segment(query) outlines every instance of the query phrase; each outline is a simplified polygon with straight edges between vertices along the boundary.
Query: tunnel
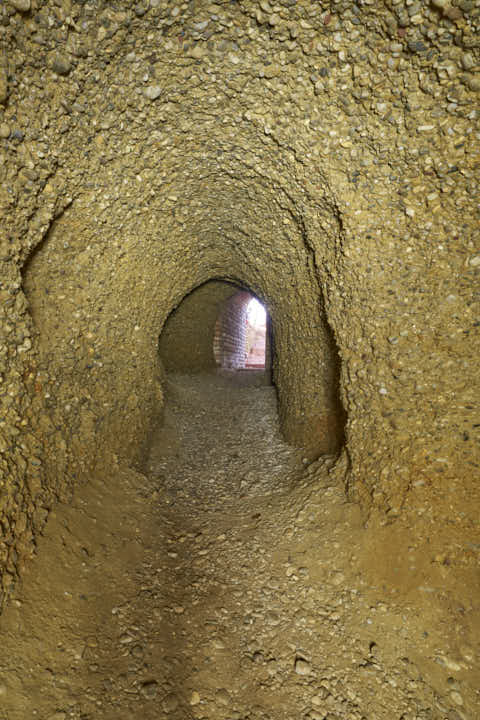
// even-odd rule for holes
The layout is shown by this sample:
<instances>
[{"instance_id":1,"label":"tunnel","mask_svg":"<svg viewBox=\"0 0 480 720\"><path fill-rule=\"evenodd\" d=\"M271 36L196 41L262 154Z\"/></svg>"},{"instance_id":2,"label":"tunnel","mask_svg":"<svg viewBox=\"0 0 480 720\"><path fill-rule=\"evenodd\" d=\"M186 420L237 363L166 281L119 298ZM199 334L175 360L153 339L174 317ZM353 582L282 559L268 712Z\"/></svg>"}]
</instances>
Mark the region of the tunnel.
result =
<instances>
[{"instance_id":1,"label":"tunnel","mask_svg":"<svg viewBox=\"0 0 480 720\"><path fill-rule=\"evenodd\" d=\"M478 394L478 84L480 12L477 2L242 0L219 2L6 0L0 7L0 386L0 717L6 720L84 720L141 717L180 720L472 720L479 715L480 632ZM251 302L266 313L256 325Z\"/></svg>"},{"instance_id":2,"label":"tunnel","mask_svg":"<svg viewBox=\"0 0 480 720\"><path fill-rule=\"evenodd\" d=\"M186 296L177 308L170 313L160 335L159 346L160 357L165 371L185 371L206 370L218 367L237 369L259 365L262 369L271 366L271 354L270 339L267 346L267 318L257 320L260 311L266 312L260 302L247 290L241 289L233 284L222 281L209 281Z\"/></svg>"}]
</instances>

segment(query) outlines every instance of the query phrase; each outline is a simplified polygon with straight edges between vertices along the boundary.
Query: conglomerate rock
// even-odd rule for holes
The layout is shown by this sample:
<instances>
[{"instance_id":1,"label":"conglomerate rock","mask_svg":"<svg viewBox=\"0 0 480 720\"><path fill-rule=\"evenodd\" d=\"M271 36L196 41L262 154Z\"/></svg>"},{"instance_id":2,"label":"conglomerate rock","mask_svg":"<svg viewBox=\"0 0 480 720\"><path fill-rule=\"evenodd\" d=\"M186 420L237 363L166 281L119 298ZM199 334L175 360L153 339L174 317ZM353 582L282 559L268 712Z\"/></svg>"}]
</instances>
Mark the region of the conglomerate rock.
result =
<instances>
[{"instance_id":1,"label":"conglomerate rock","mask_svg":"<svg viewBox=\"0 0 480 720\"><path fill-rule=\"evenodd\" d=\"M67 499L77 483L108 465L114 454L128 462L139 462L163 397L158 341L165 319L189 292L211 279L226 279L252 291L269 307L275 339L275 376L284 438L319 455L322 433L329 423L325 383L337 354L340 362L340 396L347 418L342 464L347 495L381 524L416 517L425 540L450 525L458 536L450 551L459 555L463 536L472 539L478 516L478 335L475 295L480 265L478 244L479 54L480 4L461 0L324 1L140 2L7 1L0 8L0 195L2 226L0 253L0 560L5 593L22 570L56 498Z\"/></svg>"}]
</instances>

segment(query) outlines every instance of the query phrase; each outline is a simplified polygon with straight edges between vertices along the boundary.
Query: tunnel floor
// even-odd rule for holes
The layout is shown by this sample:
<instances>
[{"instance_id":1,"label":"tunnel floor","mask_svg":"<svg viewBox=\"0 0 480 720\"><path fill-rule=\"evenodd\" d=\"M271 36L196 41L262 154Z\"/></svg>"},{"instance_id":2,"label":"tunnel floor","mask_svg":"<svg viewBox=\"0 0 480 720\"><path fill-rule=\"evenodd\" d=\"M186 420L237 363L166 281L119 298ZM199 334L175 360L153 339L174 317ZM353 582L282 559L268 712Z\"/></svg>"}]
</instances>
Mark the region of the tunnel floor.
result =
<instances>
[{"instance_id":1,"label":"tunnel floor","mask_svg":"<svg viewBox=\"0 0 480 720\"><path fill-rule=\"evenodd\" d=\"M268 494L287 490L298 476L302 466L301 452L285 444L280 437L276 412L275 388L268 383L265 372L220 370L215 373L190 375L171 374L167 386L168 399L163 425L153 437L147 472L158 481L159 488L167 502L190 512L207 512L235 502L242 497Z\"/></svg>"},{"instance_id":2,"label":"tunnel floor","mask_svg":"<svg viewBox=\"0 0 480 720\"><path fill-rule=\"evenodd\" d=\"M59 505L51 514L35 558L2 617L0 659L0 719L5 720L92 720L163 719L268 720L348 720L441 718L462 718L449 694L446 705L417 666L412 646L407 656L403 646L442 642L441 634L422 640L422 621L412 612L404 616L405 602L384 588L368 588L362 578L361 518L357 506L347 503L338 468L330 456L303 469L301 455L284 444L278 433L274 391L258 374L220 375L170 377L165 422L152 439L152 451L144 474L118 464L78 489L72 503Z\"/></svg>"}]
</instances>

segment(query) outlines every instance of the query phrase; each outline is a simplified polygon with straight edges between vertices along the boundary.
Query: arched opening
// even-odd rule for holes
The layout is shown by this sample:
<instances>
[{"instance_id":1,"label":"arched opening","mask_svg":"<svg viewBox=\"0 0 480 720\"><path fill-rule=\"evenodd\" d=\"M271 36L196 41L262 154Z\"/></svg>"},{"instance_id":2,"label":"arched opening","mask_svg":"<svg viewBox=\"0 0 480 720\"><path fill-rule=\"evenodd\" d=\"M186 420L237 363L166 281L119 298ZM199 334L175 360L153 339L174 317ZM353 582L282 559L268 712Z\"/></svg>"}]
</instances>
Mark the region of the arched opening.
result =
<instances>
[{"instance_id":1,"label":"arched opening","mask_svg":"<svg viewBox=\"0 0 480 720\"><path fill-rule=\"evenodd\" d=\"M264 307L257 298L253 297L249 302L247 306L246 357L246 369L265 369L266 363L266 348L267 320L268 316Z\"/></svg>"},{"instance_id":2,"label":"arched opening","mask_svg":"<svg viewBox=\"0 0 480 720\"><path fill-rule=\"evenodd\" d=\"M258 370L263 372L271 369L272 337L270 315L257 297L248 290L228 281L211 280L192 290L168 316L159 339L159 354L165 371L193 373L220 369L232 371Z\"/></svg>"},{"instance_id":3,"label":"arched opening","mask_svg":"<svg viewBox=\"0 0 480 720\"><path fill-rule=\"evenodd\" d=\"M215 333L213 342L214 354L217 366L224 369L241 370L264 370L271 366L267 359L267 328L270 324L268 312L258 299L247 290L239 290L227 300L221 308L215 326Z\"/></svg>"},{"instance_id":4,"label":"arched opening","mask_svg":"<svg viewBox=\"0 0 480 720\"><path fill-rule=\"evenodd\" d=\"M322 306L312 307L310 313L305 313L303 307L284 307L282 300L268 298L268 309L265 319L265 333L264 368L249 351L248 320L250 304L257 296L244 285L214 278L198 286L185 295L167 317L159 339L159 358L167 374L226 373L239 384L270 384L275 385L281 431L283 436L291 446L301 447L305 457L312 460L326 454L336 455L344 445L346 416L340 397L340 359L335 340ZM262 325L262 315L252 310L257 306L252 303L251 318ZM314 356L307 355L309 344L319 350Z\"/></svg>"}]
</instances>

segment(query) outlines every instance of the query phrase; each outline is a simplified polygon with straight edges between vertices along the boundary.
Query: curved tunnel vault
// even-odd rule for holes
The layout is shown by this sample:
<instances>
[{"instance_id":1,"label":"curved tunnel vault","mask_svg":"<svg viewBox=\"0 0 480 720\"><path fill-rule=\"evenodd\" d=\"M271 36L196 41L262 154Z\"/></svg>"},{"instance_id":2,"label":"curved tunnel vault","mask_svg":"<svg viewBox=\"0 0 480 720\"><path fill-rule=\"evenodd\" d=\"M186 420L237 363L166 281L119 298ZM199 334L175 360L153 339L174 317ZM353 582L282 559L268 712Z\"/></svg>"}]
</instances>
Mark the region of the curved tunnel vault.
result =
<instances>
[{"instance_id":1,"label":"curved tunnel vault","mask_svg":"<svg viewBox=\"0 0 480 720\"><path fill-rule=\"evenodd\" d=\"M43 372L53 380L55 396L63 399L52 408L58 426L67 412L74 441L68 445L85 462L81 449L95 435L99 458L104 447L129 457L138 456L162 396L162 370L157 351L158 339L170 312L193 290L218 277L250 289L265 303L271 316L275 340L272 375L277 388L281 428L287 441L302 447L310 457L338 451L342 443L344 419L339 396L339 368L338 353L326 317L322 293L311 249L305 242L296 214L277 207L270 224L258 224L257 211L271 214L270 188L263 185L254 205L242 185L230 189L228 181L217 189L217 198L223 198L224 210L237 207L245 217L227 225L222 217L207 220L202 209L201 217L210 229L198 236L195 231L198 211L197 188L185 181L183 198L175 200L175 220L164 240L152 231L151 220L160 211L153 196L145 212L125 215L121 240L113 227L100 230L92 219L92 194L81 196L54 223L45 242L31 258L24 272L24 286L38 334L38 344ZM247 234L243 236L247 221L252 222ZM198 351L196 362L205 363Z\"/></svg>"},{"instance_id":2,"label":"curved tunnel vault","mask_svg":"<svg viewBox=\"0 0 480 720\"><path fill-rule=\"evenodd\" d=\"M268 321L269 330L266 348L266 370L273 371L272 379L277 389L282 414L282 426L287 437L292 443L302 447L311 458L325 453L334 454L340 450L344 440L345 413L339 396L340 362L332 332L319 305L316 317L305 318L300 307L292 317L282 318L275 314ZM248 290L220 280L207 282L189 293L169 316L163 328L159 344L160 356L166 371L193 372L213 369L218 366L237 370L246 368L245 341L248 303L254 297ZM280 327L288 323L291 342L286 358L281 357L282 336L276 341L277 322ZM315 365L311 368L311 349L305 343L301 333L307 325L315 346ZM304 368L315 374L308 379L309 386L299 384ZM288 381L298 395L289 394ZM304 402L298 412L299 395ZM270 300L265 298L266 308L270 309Z\"/></svg>"},{"instance_id":3,"label":"curved tunnel vault","mask_svg":"<svg viewBox=\"0 0 480 720\"><path fill-rule=\"evenodd\" d=\"M479 3L455 0L374 2L289 0L206 3L8 0L0 8L0 210L0 597L8 595L33 553L56 499L69 499L83 478L116 485L118 468L143 467L147 441L164 405L165 367L177 360L166 339L188 346L188 361L202 368L213 366L214 307L219 279L251 292L268 307L273 331L272 374L282 435L311 459L343 449L331 474L371 521L362 538L367 551L351 552L349 528L337 543L336 513L332 515L330 557L344 552L346 574L318 575L318 553L327 536L310 545L298 569L287 546L276 568L300 603L296 615L302 622L315 616L318 585L326 585L345 607L368 586L384 594L368 599L343 636L358 640L360 622L366 633L347 665L362 674L360 686L374 678L358 712L342 702L346 717L374 716L371 701L409 717L478 717L478 651L463 648L479 636L476 551L479 507L477 420L478 311L475 302L480 261L477 250ZM297 497L312 479L307 505L317 504L312 522L322 526L321 506L330 497L322 473L332 459L308 467L288 498ZM408 679L404 704L392 700L398 669L413 678L433 677L430 699L417 703ZM328 634L315 673L293 678L311 686L324 675L336 626L329 600L320 624ZM292 499L286 546L304 531ZM373 629L393 647L391 661L369 634ZM306 700L287 716L315 715ZM174 324L190 306L190 319L181 332ZM411 644L424 659L414 668ZM394 670L379 681L383 661ZM43 690L52 680L43 676L36 685ZM366 584L354 573L361 564ZM287 640L299 651L297 636ZM290 625L285 615L277 628Z\"/></svg>"}]
</instances>

